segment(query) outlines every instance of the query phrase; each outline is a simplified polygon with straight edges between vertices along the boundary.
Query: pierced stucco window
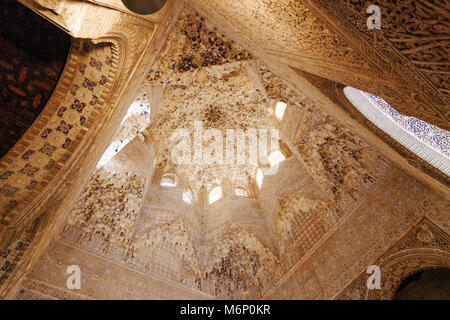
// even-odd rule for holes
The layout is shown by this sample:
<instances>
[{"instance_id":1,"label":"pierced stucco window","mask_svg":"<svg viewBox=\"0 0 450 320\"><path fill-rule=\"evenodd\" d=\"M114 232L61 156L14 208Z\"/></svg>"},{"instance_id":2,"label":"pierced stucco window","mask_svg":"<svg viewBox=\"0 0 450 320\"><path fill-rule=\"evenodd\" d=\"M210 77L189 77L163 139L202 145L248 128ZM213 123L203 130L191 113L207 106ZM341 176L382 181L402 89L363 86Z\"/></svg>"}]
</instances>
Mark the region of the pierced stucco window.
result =
<instances>
[{"instance_id":1,"label":"pierced stucco window","mask_svg":"<svg viewBox=\"0 0 450 320\"><path fill-rule=\"evenodd\" d=\"M219 186L217 186L210 191L209 196L209 204L212 204L222 198L223 194L222 192L222 188Z\"/></svg>"},{"instance_id":2,"label":"pierced stucco window","mask_svg":"<svg viewBox=\"0 0 450 320\"><path fill-rule=\"evenodd\" d=\"M286 103L282 102L278 102L276 106L275 113L275 117L276 115L277 119L281 121L283 118L287 105Z\"/></svg>"},{"instance_id":3,"label":"pierced stucco window","mask_svg":"<svg viewBox=\"0 0 450 320\"><path fill-rule=\"evenodd\" d=\"M190 189L184 191L183 194L183 201L187 203L192 204L194 200L194 194L191 188L188 188Z\"/></svg>"},{"instance_id":4,"label":"pierced stucco window","mask_svg":"<svg viewBox=\"0 0 450 320\"><path fill-rule=\"evenodd\" d=\"M173 188L177 186L177 176L174 174L171 173L167 173L163 175L161 179L160 185L164 187Z\"/></svg>"},{"instance_id":5,"label":"pierced stucco window","mask_svg":"<svg viewBox=\"0 0 450 320\"><path fill-rule=\"evenodd\" d=\"M378 127L409 150L444 173L450 176L450 132L442 129L419 119L401 114L392 107L383 99L375 95L367 93L351 87L345 87L344 92L349 101L365 116Z\"/></svg>"},{"instance_id":6,"label":"pierced stucco window","mask_svg":"<svg viewBox=\"0 0 450 320\"><path fill-rule=\"evenodd\" d=\"M235 188L235 195L239 197L248 197L248 192L246 188L242 186L239 186Z\"/></svg>"},{"instance_id":7,"label":"pierced stucco window","mask_svg":"<svg viewBox=\"0 0 450 320\"><path fill-rule=\"evenodd\" d=\"M268 156L268 160L271 168L279 164L285 160L286 158L281 151L274 151Z\"/></svg>"}]
</instances>

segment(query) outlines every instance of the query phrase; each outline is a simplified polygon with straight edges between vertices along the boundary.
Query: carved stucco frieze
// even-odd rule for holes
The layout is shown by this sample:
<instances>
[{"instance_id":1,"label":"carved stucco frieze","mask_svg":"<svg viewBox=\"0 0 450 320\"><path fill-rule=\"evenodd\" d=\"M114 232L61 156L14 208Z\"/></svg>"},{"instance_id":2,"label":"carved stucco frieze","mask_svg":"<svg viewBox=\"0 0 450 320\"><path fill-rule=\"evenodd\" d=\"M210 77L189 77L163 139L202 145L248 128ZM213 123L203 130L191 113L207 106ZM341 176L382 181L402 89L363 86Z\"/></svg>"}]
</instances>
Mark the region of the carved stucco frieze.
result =
<instances>
[{"instance_id":1,"label":"carved stucco frieze","mask_svg":"<svg viewBox=\"0 0 450 320\"><path fill-rule=\"evenodd\" d=\"M367 284L368 274L364 272L359 276L345 289L341 293L336 296L336 299L372 299L376 300L381 299L392 299L402 281L408 276L422 270L443 267L450 268L450 255L448 250L450 243L449 235L442 230L425 217L414 227L408 232L391 248L376 260L373 264L380 267L381 273L381 289L368 289Z\"/></svg>"},{"instance_id":2,"label":"carved stucco frieze","mask_svg":"<svg viewBox=\"0 0 450 320\"><path fill-rule=\"evenodd\" d=\"M432 82L429 76L430 72L417 67L413 58L409 56L408 51L402 51L388 34L383 25L381 30L368 30L366 23L368 17L362 13L368 7L364 4L351 2L351 6L340 0L330 1L318 1L308 0L304 3L316 14L333 30L343 37L373 65L381 63L390 65L392 69L414 88L419 91L418 101L423 109L429 109L424 112L418 108L402 110L406 114L420 118L427 117L427 121L448 130L450 115L448 99L443 93L446 89L440 91L439 87L443 82ZM396 16L402 16L406 19L411 16L392 8ZM442 10L442 5L428 6L438 11ZM421 46L417 44L417 49L410 53L419 52ZM424 14L423 10L414 13L417 19L417 14ZM397 5L390 2L389 7L393 8ZM446 71L442 71L442 76L446 78ZM369 91L373 93L382 96L379 92ZM446 44L439 44L438 47L447 46ZM416 42L421 41L418 37ZM383 4L388 3L384 0Z\"/></svg>"},{"instance_id":3,"label":"carved stucco frieze","mask_svg":"<svg viewBox=\"0 0 450 320\"><path fill-rule=\"evenodd\" d=\"M126 107L118 107L119 101L126 100L130 74L141 71L136 68L148 43L153 40L158 27L131 15L121 15L114 11L108 17L121 17L112 24L108 21L108 34L93 41L74 42L74 50L82 53L80 59L69 68L74 75L61 93L71 103L59 103L53 107L50 118L55 119L54 126L42 126L36 135L45 140L38 146L26 146L14 153L0 173L2 190L9 198L3 207L10 211L3 215L5 226L15 219L17 230L9 230L8 247L17 248L15 242L27 229L28 224L50 204L56 207L46 220L65 227L63 233L55 236L45 252L51 262L47 265L34 261L33 267L14 296L18 298L51 296L64 299L94 297L135 297L140 294L146 297L181 298L186 291L196 297L259 298L274 286L286 271L282 261L286 256L278 257L261 242L253 231L248 231L240 225L228 227L228 221L220 225L220 233L210 234L208 240L217 235L216 241L210 241L208 249L198 245L200 236L189 224L201 224L174 216L177 210L155 206L150 207L152 214L141 220L143 228L134 234L145 183L138 178L126 177L121 181L104 181L97 191L112 192L105 196L82 194L75 209L75 218L66 222L68 207L58 208L61 203L70 207L70 190L82 190L83 182L74 182L77 172L84 170L82 175L86 180L90 175L82 160L94 149L96 136L104 130L111 119L120 119L115 113L124 113ZM374 211L391 204L395 213L403 213L412 206L406 201L402 190L378 190L375 198L370 198L375 188L394 172L397 178L397 170L371 147L327 117L315 113L316 108L295 97L293 102L306 114L305 123L314 118L325 128L321 132L319 126L301 132L304 136L296 141L297 152L301 153L314 173L314 177L338 204L339 210L331 203L294 195L288 198L290 212L280 212L280 235L291 234L291 227L302 240L295 243L305 256L318 240L330 235L341 217L341 212L350 213L364 201ZM286 282L295 292L297 283L302 282L300 293L312 298L332 292L354 277L357 267L340 264L338 269L346 276L326 289L321 282L326 276L322 269L322 262L314 270L308 269L295 280ZM54 287L61 285L60 271L66 263L73 261L75 255L91 273L85 295L75 296ZM29 192L27 186L47 194L42 196L42 203L32 208L14 197L16 193ZM427 198L401 225L402 230L408 227L432 206ZM331 259L337 259L338 250L344 250L344 255L363 242L360 238L355 246L349 238L334 243L336 251L331 253ZM415 265L437 265L440 261L426 258L435 254L423 251L420 258L406 262L409 267ZM428 227L425 231L415 236L425 243L434 243L437 234ZM278 99L282 94L266 79L264 84L271 99ZM46 182L37 178L47 167L58 173ZM35 157L56 157L60 149L64 151L62 160L54 159L37 163ZM295 220L292 216L298 212L308 213L307 223ZM386 224L397 222L396 215L386 214L381 221ZM20 173L27 182L18 186L11 177ZM80 129L84 135L75 145L71 136ZM135 284L139 291L128 284L122 292L117 292L118 287L122 288L124 279ZM198 251L208 250L211 259L205 263ZM353 237L357 231L355 226L349 226L345 237ZM422 190L420 186L412 187L405 179L417 199ZM165 278L163 285L155 285L155 276ZM289 267L297 262L301 255L292 255ZM393 231L384 238L395 239L400 231ZM113 86L115 90L99 91L105 85ZM9 169L19 158L21 162L17 169ZM185 60L179 60L178 67L189 66ZM100 56L84 55L98 49ZM31 252L36 252L36 242L30 242ZM89 33L83 33L72 25L80 35L89 37ZM40 227L50 231L50 225L45 223ZM20 271L24 268L12 267L9 271ZM95 116L91 117L86 112L96 110ZM354 166L356 173L349 172L348 167ZM92 255L90 251L101 255L102 259ZM128 270L130 265L141 273ZM372 256L379 256L381 252L375 250ZM212 118L211 111L206 113L206 118ZM25 207L30 208L28 212L18 210ZM107 258L121 264L108 263ZM104 269L108 279L102 279ZM382 228L370 230L381 233ZM163 33L157 40L166 39ZM287 247L291 244L286 241L282 245ZM309 230L299 230L301 225ZM314 161L321 163L318 168Z\"/></svg>"},{"instance_id":4,"label":"carved stucco frieze","mask_svg":"<svg viewBox=\"0 0 450 320\"><path fill-rule=\"evenodd\" d=\"M142 54L156 34L160 24L102 7L99 14L111 19L109 29L102 34L103 29L90 26L91 31L97 32L92 40L73 39L68 61L55 91L42 113L24 137L0 161L0 165L2 190L9 195L0 197L1 206L0 213L3 226L1 230L1 249L6 249L27 229L27 225L42 214L48 206L54 207L50 215L54 222L53 226L46 224L40 227L53 230L58 223L58 209L66 197L71 196L68 192L73 186L80 173L80 169L85 170L86 157L91 153L95 145L94 141L117 112L123 113L125 109L123 90L132 79L143 75L135 74L135 65L141 61ZM26 253L25 258L21 255L20 270L15 270L13 278L3 282L0 295L6 294L13 284L20 276L31 255L46 238L42 236L32 243ZM176 15L179 5L170 5L165 13L167 20L162 29L170 26L171 15ZM50 14L39 13L59 25L59 20ZM161 46L155 41L153 51L157 52ZM40 11L32 6L33 11ZM11 274L12 267L7 274Z\"/></svg>"}]
</instances>

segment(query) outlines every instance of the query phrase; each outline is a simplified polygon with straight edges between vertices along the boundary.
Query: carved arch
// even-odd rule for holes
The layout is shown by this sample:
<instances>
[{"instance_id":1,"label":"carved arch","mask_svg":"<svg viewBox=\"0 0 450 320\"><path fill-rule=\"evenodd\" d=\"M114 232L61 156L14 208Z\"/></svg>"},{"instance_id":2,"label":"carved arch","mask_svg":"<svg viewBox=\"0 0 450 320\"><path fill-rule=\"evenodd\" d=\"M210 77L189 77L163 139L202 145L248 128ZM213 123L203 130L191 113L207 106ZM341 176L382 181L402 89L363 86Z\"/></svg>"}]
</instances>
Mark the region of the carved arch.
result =
<instances>
[{"instance_id":1,"label":"carved arch","mask_svg":"<svg viewBox=\"0 0 450 320\"><path fill-rule=\"evenodd\" d=\"M6 199L0 196L0 253L26 234L26 245L22 246L0 283L0 297L4 298L11 294L34 259L49 242L52 234L60 228L64 219L64 208L74 202L87 179L95 168L95 159L100 157L114 133L114 126L119 125L121 116L126 113L126 108L133 96L133 90L129 90L124 94L126 88L136 87L135 82L140 82L144 75L136 71L139 64L147 65L153 61L161 48L158 43L173 24L182 7L179 2L171 1L159 18L164 24L121 13L112 13L116 21L108 32L93 39L74 39L67 63L56 89L41 115L18 144L19 148L12 151L0 160L0 175L7 171L6 179L0 179L0 189L12 180L5 181L20 173L25 179L35 179L35 187L31 190L24 188L26 195L14 198L16 191ZM21 155L30 147L40 151L35 153L43 156L25 159ZM60 138L49 142L50 135L57 133ZM51 157L58 154L58 159L47 160L44 156ZM37 179L36 172L45 172L44 174ZM54 124L50 132L46 129L50 124ZM92 57L89 52L99 53ZM67 113L71 115L68 119L64 118ZM13 183L22 183L19 178ZM79 121L76 125L68 122ZM16 166L15 170L10 170L11 166ZM145 58L143 52L149 53ZM67 124L73 125L69 130Z\"/></svg>"},{"instance_id":2,"label":"carved arch","mask_svg":"<svg viewBox=\"0 0 450 320\"><path fill-rule=\"evenodd\" d=\"M369 276L365 270L351 283L340 293L335 296L335 299L342 299L359 300L363 299L378 300L388 300L392 298L403 280L410 275L420 271L432 268L450 267L450 253L448 249L450 239L447 233L441 229L430 220L428 218L424 218L413 228L407 233L392 247L384 254L371 264L379 266L381 271L381 289L368 290L367 285L367 280Z\"/></svg>"},{"instance_id":3,"label":"carved arch","mask_svg":"<svg viewBox=\"0 0 450 320\"><path fill-rule=\"evenodd\" d=\"M450 268L450 253L433 249L413 249L408 251L399 253L390 257L381 267L380 265L382 275L386 275L388 276L382 277L382 284L380 290L367 290L366 295L366 299L375 300L385 299L389 300L393 298L398 288L404 279L412 274L428 269L432 269L442 267Z\"/></svg>"},{"instance_id":4,"label":"carved arch","mask_svg":"<svg viewBox=\"0 0 450 320\"><path fill-rule=\"evenodd\" d=\"M36 183L36 188L31 189L24 187L28 182L22 183L20 188L25 192L6 199L0 198L0 202L15 201L15 207L8 211L8 204L0 207L3 229L0 229L0 252L18 248L5 271L0 277L0 296L3 296L10 287L23 273L38 249L57 216L57 205L68 191L72 177L80 168L82 156L90 144L90 139L102 114L106 113L111 88L117 80L116 75L122 67L119 60L119 42L113 44L111 40L96 45L90 41L73 39L71 48L67 62L56 88L43 111L21 139L0 161L0 171L14 172L5 181L17 182L19 175L28 176L12 168L31 167L46 171L44 175L27 177ZM77 95L87 78L87 66L94 68L105 65L104 61L93 60L89 52L96 52L109 59L109 72L105 75L100 76L95 86L104 86L98 93L93 89L91 94ZM24 159L21 155L28 150L35 150L43 156ZM62 128L63 121L65 125L66 133ZM40 150L32 146L41 146ZM90 92L89 88L85 87L86 92ZM67 101L74 101L70 106ZM14 244L21 243L19 248ZM113 112L114 108L108 111Z\"/></svg>"}]
</instances>

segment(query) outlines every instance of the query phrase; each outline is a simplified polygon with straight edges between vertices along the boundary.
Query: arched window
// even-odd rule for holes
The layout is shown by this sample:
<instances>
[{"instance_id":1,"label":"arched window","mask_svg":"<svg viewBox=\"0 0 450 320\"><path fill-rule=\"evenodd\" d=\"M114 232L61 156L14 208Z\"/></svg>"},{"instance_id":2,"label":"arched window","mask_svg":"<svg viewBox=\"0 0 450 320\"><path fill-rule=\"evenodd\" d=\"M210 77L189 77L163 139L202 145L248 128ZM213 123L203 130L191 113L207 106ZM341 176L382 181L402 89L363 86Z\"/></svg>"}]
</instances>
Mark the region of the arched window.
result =
<instances>
[{"instance_id":1,"label":"arched window","mask_svg":"<svg viewBox=\"0 0 450 320\"><path fill-rule=\"evenodd\" d=\"M144 96L146 95L144 92L143 96L138 96L134 102L129 107L126 114L122 120L120 127L121 127L119 132L106 150L97 164L97 168L103 167L108 162L131 142L147 125L150 120L150 107L148 102L144 102Z\"/></svg>"},{"instance_id":2,"label":"arched window","mask_svg":"<svg viewBox=\"0 0 450 320\"><path fill-rule=\"evenodd\" d=\"M286 159L286 158L281 151L274 151L268 156L268 160L271 168L277 165Z\"/></svg>"},{"instance_id":3,"label":"arched window","mask_svg":"<svg viewBox=\"0 0 450 320\"><path fill-rule=\"evenodd\" d=\"M264 176L261 169L259 168L258 168L256 176L256 181L259 189L261 189L264 177Z\"/></svg>"},{"instance_id":4,"label":"arched window","mask_svg":"<svg viewBox=\"0 0 450 320\"><path fill-rule=\"evenodd\" d=\"M183 201L187 203L192 204L194 201L194 194L191 188L189 188L183 192Z\"/></svg>"},{"instance_id":5,"label":"arched window","mask_svg":"<svg viewBox=\"0 0 450 320\"><path fill-rule=\"evenodd\" d=\"M450 176L450 132L413 117L409 117L399 113L384 100L377 96L359 90L351 87L345 87L344 92L349 101L365 116L378 127L409 150L446 174Z\"/></svg>"},{"instance_id":6,"label":"arched window","mask_svg":"<svg viewBox=\"0 0 450 320\"><path fill-rule=\"evenodd\" d=\"M275 117L276 115L277 119L281 121L283 118L287 105L286 103L282 102L278 102L276 106L275 113Z\"/></svg>"},{"instance_id":7,"label":"arched window","mask_svg":"<svg viewBox=\"0 0 450 320\"><path fill-rule=\"evenodd\" d=\"M209 204L211 204L217 201L222 198L223 194L222 192L222 188L219 186L217 186L210 191L209 196Z\"/></svg>"},{"instance_id":8,"label":"arched window","mask_svg":"<svg viewBox=\"0 0 450 320\"><path fill-rule=\"evenodd\" d=\"M242 186L239 186L235 188L235 195L239 197L248 197L248 192L246 188Z\"/></svg>"},{"instance_id":9,"label":"arched window","mask_svg":"<svg viewBox=\"0 0 450 320\"><path fill-rule=\"evenodd\" d=\"M167 173L163 175L161 180L160 185L164 187L172 188L177 186L177 177L175 174L171 173Z\"/></svg>"}]
</instances>

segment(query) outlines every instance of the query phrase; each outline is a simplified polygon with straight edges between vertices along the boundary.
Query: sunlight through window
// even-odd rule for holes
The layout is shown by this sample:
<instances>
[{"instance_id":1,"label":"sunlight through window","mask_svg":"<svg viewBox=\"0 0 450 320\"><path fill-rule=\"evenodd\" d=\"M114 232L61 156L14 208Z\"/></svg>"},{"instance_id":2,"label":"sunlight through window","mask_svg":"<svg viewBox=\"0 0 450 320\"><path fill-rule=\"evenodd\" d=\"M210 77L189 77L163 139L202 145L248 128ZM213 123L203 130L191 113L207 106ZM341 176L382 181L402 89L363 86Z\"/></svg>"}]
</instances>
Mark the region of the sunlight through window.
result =
<instances>
[{"instance_id":1,"label":"sunlight through window","mask_svg":"<svg viewBox=\"0 0 450 320\"><path fill-rule=\"evenodd\" d=\"M287 105L287 104L283 102L278 102L276 106L275 114L278 120L282 121Z\"/></svg>"},{"instance_id":2,"label":"sunlight through window","mask_svg":"<svg viewBox=\"0 0 450 320\"><path fill-rule=\"evenodd\" d=\"M261 169L258 169L256 177L256 181L259 189L261 189L264 177L264 176Z\"/></svg>"},{"instance_id":3,"label":"sunlight through window","mask_svg":"<svg viewBox=\"0 0 450 320\"><path fill-rule=\"evenodd\" d=\"M177 178L175 174L168 173L163 175L161 181L160 185L164 187L167 187L172 188L177 186Z\"/></svg>"},{"instance_id":4,"label":"sunlight through window","mask_svg":"<svg viewBox=\"0 0 450 320\"><path fill-rule=\"evenodd\" d=\"M284 155L279 151L275 151L268 156L268 160L271 167L273 167L279 164L286 159Z\"/></svg>"},{"instance_id":5,"label":"sunlight through window","mask_svg":"<svg viewBox=\"0 0 450 320\"><path fill-rule=\"evenodd\" d=\"M209 204L211 204L217 201L222 198L223 194L222 193L222 188L218 186L212 189L209 195Z\"/></svg>"}]
</instances>

